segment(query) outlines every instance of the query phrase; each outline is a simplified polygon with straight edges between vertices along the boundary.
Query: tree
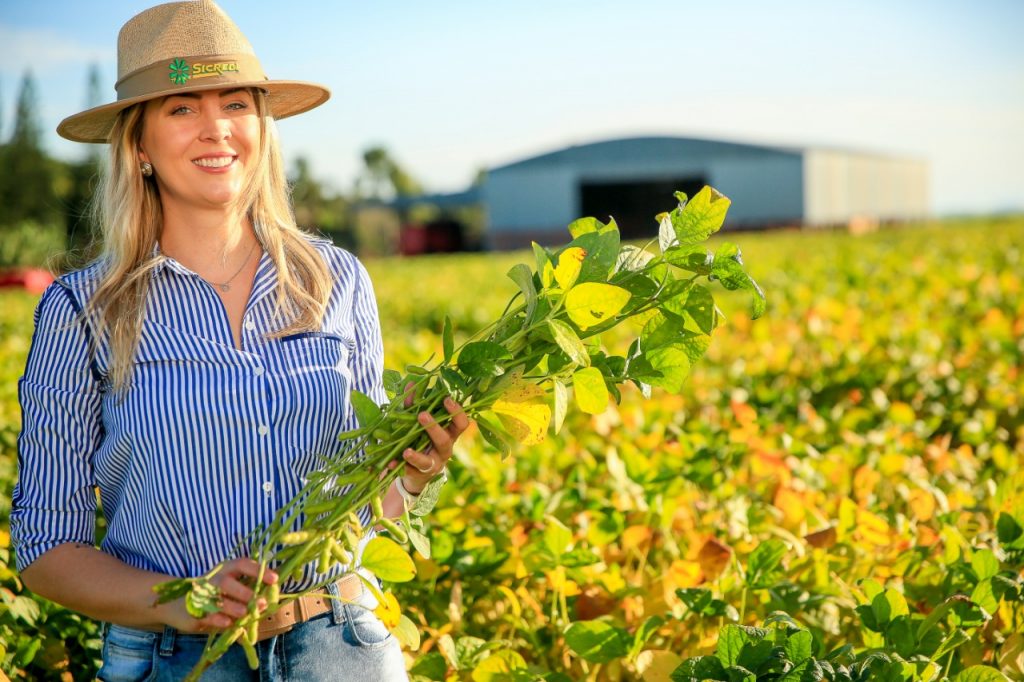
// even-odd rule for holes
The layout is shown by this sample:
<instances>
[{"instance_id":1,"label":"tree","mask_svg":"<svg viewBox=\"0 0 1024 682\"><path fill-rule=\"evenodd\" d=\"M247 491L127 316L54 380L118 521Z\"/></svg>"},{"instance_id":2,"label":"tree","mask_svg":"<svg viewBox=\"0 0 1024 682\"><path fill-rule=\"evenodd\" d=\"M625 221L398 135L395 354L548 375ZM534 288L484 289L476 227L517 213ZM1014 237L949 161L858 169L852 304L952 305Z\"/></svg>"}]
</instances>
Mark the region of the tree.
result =
<instances>
[{"instance_id":1,"label":"tree","mask_svg":"<svg viewBox=\"0 0 1024 682\"><path fill-rule=\"evenodd\" d=\"M40 145L41 131L38 120L35 83L30 71L26 71L17 100L14 128L9 141L3 151L3 171L0 175L0 226L9 226L28 221L47 226L60 223L60 212L54 184L55 176L55 164L47 156Z\"/></svg>"},{"instance_id":2,"label":"tree","mask_svg":"<svg viewBox=\"0 0 1024 682\"><path fill-rule=\"evenodd\" d=\"M69 184L68 193L64 198L67 245L69 250L84 249L90 241L92 227L89 216L89 208L97 187L101 161L100 146L90 144L84 158L68 165ZM98 65L94 63L88 68L85 105L87 109L101 104L100 73Z\"/></svg>"},{"instance_id":3,"label":"tree","mask_svg":"<svg viewBox=\"0 0 1024 682\"><path fill-rule=\"evenodd\" d=\"M365 197L383 200L398 196L414 196L422 193L422 186L396 162L385 148L380 146L374 146L363 151L364 169L356 183L357 195Z\"/></svg>"}]
</instances>

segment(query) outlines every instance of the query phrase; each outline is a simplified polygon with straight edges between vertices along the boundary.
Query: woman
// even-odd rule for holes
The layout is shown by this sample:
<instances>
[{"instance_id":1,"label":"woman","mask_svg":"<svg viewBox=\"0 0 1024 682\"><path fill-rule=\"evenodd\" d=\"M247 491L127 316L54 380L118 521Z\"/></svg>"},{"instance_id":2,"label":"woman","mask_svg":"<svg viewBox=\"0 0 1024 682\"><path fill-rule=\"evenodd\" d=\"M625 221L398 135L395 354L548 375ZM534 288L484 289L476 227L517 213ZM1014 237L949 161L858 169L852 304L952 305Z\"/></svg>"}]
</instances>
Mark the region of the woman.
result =
<instances>
[{"instance_id":1,"label":"woman","mask_svg":"<svg viewBox=\"0 0 1024 682\"><path fill-rule=\"evenodd\" d=\"M36 330L19 392L24 417L11 527L23 580L35 592L106 623L101 680L180 679L199 658L207 632L229 627L245 613L258 564L241 554L246 535L295 495L322 455L337 451L337 434L356 426L347 396L353 387L382 402L382 346L373 292L365 270L353 256L297 229L292 218L273 121L323 104L330 93L316 84L266 79L249 43L216 4L202 0L159 5L129 20L118 37L118 101L67 118L57 131L69 140L110 143L110 168L97 202L103 234L102 253L92 265L59 278L44 294L36 311ZM260 629L261 679L406 679L399 646L372 612L374 598L351 572L323 590L333 599L313 595ZM450 425L444 429L427 413L419 415L433 442L428 452L405 452L406 471L384 499L385 514L397 517L426 485L439 485L454 442L468 425L465 414L449 399ZM225 558L232 559L214 579L221 593L221 610L196 620L180 600L156 606L151 588L172 577L204 575ZM237 645L203 679L246 680L251 673ZM100 550L93 547L98 486L108 528ZM299 592L323 578L310 566L302 580L282 584L284 592ZM268 571L268 585L281 578Z\"/></svg>"}]
</instances>

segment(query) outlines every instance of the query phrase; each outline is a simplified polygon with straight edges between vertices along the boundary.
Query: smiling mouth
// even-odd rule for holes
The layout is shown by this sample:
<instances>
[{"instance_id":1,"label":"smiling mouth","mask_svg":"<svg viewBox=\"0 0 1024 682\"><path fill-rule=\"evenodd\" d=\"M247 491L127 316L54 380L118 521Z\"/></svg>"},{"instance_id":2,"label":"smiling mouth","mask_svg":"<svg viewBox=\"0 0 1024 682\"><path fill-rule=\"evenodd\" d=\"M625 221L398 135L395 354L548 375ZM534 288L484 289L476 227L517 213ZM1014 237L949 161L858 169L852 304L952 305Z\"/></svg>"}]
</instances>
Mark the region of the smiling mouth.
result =
<instances>
[{"instance_id":1,"label":"smiling mouth","mask_svg":"<svg viewBox=\"0 0 1024 682\"><path fill-rule=\"evenodd\" d=\"M223 168L233 163L236 157L230 156L226 156L224 157L211 157L201 158L193 160L193 163L199 166L207 168Z\"/></svg>"}]
</instances>

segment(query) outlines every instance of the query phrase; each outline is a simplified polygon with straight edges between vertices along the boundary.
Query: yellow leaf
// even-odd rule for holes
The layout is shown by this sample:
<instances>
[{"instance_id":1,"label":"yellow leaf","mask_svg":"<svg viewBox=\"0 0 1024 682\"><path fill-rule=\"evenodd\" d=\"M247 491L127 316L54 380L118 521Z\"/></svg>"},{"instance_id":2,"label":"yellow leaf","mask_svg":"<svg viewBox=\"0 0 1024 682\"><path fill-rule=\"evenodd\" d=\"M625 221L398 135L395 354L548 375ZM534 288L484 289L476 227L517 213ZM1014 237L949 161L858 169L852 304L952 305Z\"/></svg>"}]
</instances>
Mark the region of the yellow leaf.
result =
<instances>
[{"instance_id":1,"label":"yellow leaf","mask_svg":"<svg viewBox=\"0 0 1024 682\"><path fill-rule=\"evenodd\" d=\"M617 314L626 304L631 296L629 292L619 287L607 284L591 282L585 282L571 289L566 296L565 305L568 316L580 329L585 330L595 326Z\"/></svg>"},{"instance_id":2,"label":"yellow leaf","mask_svg":"<svg viewBox=\"0 0 1024 682\"><path fill-rule=\"evenodd\" d=\"M636 666L643 682L669 682L673 679L672 673L684 660L678 655L668 650L644 650L636 657Z\"/></svg>"},{"instance_id":3,"label":"yellow leaf","mask_svg":"<svg viewBox=\"0 0 1024 682\"><path fill-rule=\"evenodd\" d=\"M382 621L389 631L393 630L398 626L401 616L401 612L399 604L392 592L388 591L383 593L383 599L374 610L375 615Z\"/></svg>"},{"instance_id":4,"label":"yellow leaf","mask_svg":"<svg viewBox=\"0 0 1024 682\"><path fill-rule=\"evenodd\" d=\"M391 539L381 536L376 536L367 543L363 551L361 562L363 567L371 571L380 579L387 582L406 582L415 578L416 566L413 560L405 550Z\"/></svg>"},{"instance_id":5,"label":"yellow leaf","mask_svg":"<svg viewBox=\"0 0 1024 682\"><path fill-rule=\"evenodd\" d=\"M909 504L916 518L921 521L928 521L933 517L936 507L936 501L934 496L928 491L919 488L911 491L909 497Z\"/></svg>"},{"instance_id":6,"label":"yellow leaf","mask_svg":"<svg viewBox=\"0 0 1024 682\"><path fill-rule=\"evenodd\" d=\"M577 404L583 412L590 414L600 414L607 408L609 396L603 376L600 370L594 367L589 367L573 373L573 383Z\"/></svg>"},{"instance_id":7,"label":"yellow leaf","mask_svg":"<svg viewBox=\"0 0 1024 682\"><path fill-rule=\"evenodd\" d=\"M402 614L399 619L398 625L392 630L392 633L402 646L412 652L418 652L421 645L420 633L415 624L406 616Z\"/></svg>"},{"instance_id":8,"label":"yellow leaf","mask_svg":"<svg viewBox=\"0 0 1024 682\"><path fill-rule=\"evenodd\" d=\"M515 380L505 392L493 405L491 409L498 417L502 424L517 441L525 445L537 444L544 440L551 417L551 409L547 402L543 389L536 384Z\"/></svg>"},{"instance_id":9,"label":"yellow leaf","mask_svg":"<svg viewBox=\"0 0 1024 682\"><path fill-rule=\"evenodd\" d=\"M555 280L562 289L568 291L575 283L580 273L583 261L588 253L581 247L571 247L564 250L559 257L558 264L554 269L553 275Z\"/></svg>"},{"instance_id":10,"label":"yellow leaf","mask_svg":"<svg viewBox=\"0 0 1024 682\"><path fill-rule=\"evenodd\" d=\"M858 509L857 514L857 531L862 539L872 544L880 547L890 545L892 541L890 526L884 519L864 509Z\"/></svg>"}]
</instances>

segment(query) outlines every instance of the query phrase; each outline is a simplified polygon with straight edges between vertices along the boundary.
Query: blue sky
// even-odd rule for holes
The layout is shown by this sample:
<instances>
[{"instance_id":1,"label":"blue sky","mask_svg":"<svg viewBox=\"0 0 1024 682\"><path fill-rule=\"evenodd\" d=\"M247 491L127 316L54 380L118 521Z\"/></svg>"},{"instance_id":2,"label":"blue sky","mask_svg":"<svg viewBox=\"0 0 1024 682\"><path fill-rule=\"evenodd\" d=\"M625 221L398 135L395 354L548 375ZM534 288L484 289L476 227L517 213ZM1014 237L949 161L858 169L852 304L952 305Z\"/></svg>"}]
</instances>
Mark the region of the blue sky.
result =
<instances>
[{"instance_id":1,"label":"blue sky","mask_svg":"<svg viewBox=\"0 0 1024 682\"><path fill-rule=\"evenodd\" d=\"M570 144L635 134L666 134L794 145L826 145L918 157L929 161L931 206L937 214L1024 209L1024 53L1019 34L1024 22L1024 3L1019 0L906 0L735 2L580 1L327 3L306 1L224 0L220 3L253 42L268 76L319 81L333 89L333 99L315 111L280 123L286 157L308 156L315 174L337 188L348 189L359 169L361 149L381 143L432 191L463 189L477 170ZM9 134L21 73L30 65L37 81L44 126L50 132L63 117L84 108L87 65L99 63L107 102L114 99L116 32L129 17L154 3L143 1L0 0L0 137ZM51 152L69 159L82 154L84 148L48 132L46 143Z\"/></svg>"}]
</instances>

